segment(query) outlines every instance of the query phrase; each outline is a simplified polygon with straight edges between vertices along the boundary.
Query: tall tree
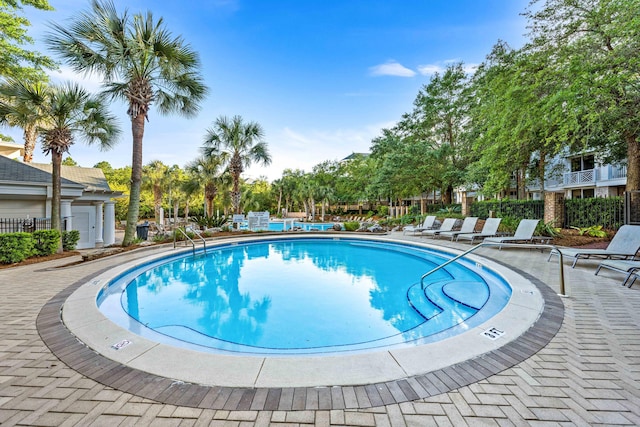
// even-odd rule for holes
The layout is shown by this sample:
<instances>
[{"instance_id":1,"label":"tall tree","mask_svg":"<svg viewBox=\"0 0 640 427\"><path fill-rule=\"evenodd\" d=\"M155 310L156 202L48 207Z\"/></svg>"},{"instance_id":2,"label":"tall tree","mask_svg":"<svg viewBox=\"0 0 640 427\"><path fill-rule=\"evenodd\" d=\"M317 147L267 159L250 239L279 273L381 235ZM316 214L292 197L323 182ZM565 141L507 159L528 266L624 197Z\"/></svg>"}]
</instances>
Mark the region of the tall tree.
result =
<instances>
[{"instance_id":1,"label":"tall tree","mask_svg":"<svg viewBox=\"0 0 640 427\"><path fill-rule=\"evenodd\" d=\"M42 124L43 116L41 109L47 87L43 81L33 82L26 80L12 79L8 79L4 84L0 85L0 123L11 126L23 128L24 150L23 159L25 163L30 163L33 159L33 155L37 141L38 135L38 126Z\"/></svg>"},{"instance_id":2,"label":"tall tree","mask_svg":"<svg viewBox=\"0 0 640 427\"><path fill-rule=\"evenodd\" d=\"M47 0L5 0L0 2L0 77L32 81L46 80L45 69L51 69L55 67L55 63L48 57L36 51L28 50L27 45L33 44L33 40L28 34L28 28L32 24L23 16L23 6L30 6L42 10L54 10Z\"/></svg>"},{"instance_id":3,"label":"tall tree","mask_svg":"<svg viewBox=\"0 0 640 427\"><path fill-rule=\"evenodd\" d=\"M62 157L74 143L77 138L90 143L98 143L101 149L107 149L112 147L120 133L115 117L110 113L104 100L89 93L77 85L70 83L62 86L51 86L45 95L41 108L45 119L40 131L44 153L52 155L52 209L51 216L52 228L61 230L60 204L61 200L61 169ZM63 250L60 244L59 251Z\"/></svg>"},{"instance_id":4,"label":"tall tree","mask_svg":"<svg viewBox=\"0 0 640 427\"><path fill-rule=\"evenodd\" d=\"M442 74L437 73L433 75L429 83L421 89L414 103L414 110L401 121L398 125L399 130L406 135L404 140L409 143L414 142L432 148L431 156L439 162L439 166L444 167L440 174L444 203L448 204L452 203L453 188L463 183L464 179L464 172L469 163L469 142L466 131L468 120L469 96L468 98L469 79L461 64L450 65ZM424 151L423 156L427 157L429 153Z\"/></svg>"},{"instance_id":5,"label":"tall tree","mask_svg":"<svg viewBox=\"0 0 640 427\"><path fill-rule=\"evenodd\" d=\"M268 165L272 163L267 144L264 140L264 132L261 126L255 122L244 123L241 116L234 116L231 120L224 116L218 118L212 127L207 129L203 151L206 156L215 156L225 152L228 156L228 169L233 181L233 186L231 191L233 211L237 214L241 213L240 208L241 193L240 188L240 177L243 171L253 163Z\"/></svg>"},{"instance_id":6,"label":"tall tree","mask_svg":"<svg viewBox=\"0 0 640 427\"><path fill-rule=\"evenodd\" d=\"M48 40L49 46L63 58L75 71L100 75L104 78L105 94L115 99L123 99L128 105L127 113L130 118L133 137L131 187L125 234L123 241L124 246L130 245L134 240L140 205L140 196L142 177L142 146L145 123L148 119L151 105L155 103L160 114L178 113L186 117L194 116L207 91L199 71L200 63L199 57L181 37L174 37L166 28L162 18L155 20L151 12L130 16L126 11L120 16L111 1L92 0L90 11L80 14L68 28L59 24L52 24L53 31Z\"/></svg>"},{"instance_id":7,"label":"tall tree","mask_svg":"<svg viewBox=\"0 0 640 427\"><path fill-rule=\"evenodd\" d=\"M228 176L223 167L226 160L226 155L203 155L186 165L186 170L190 177L189 182L204 193L205 207L205 215L208 217L213 217L213 213L214 201L220 188L225 186Z\"/></svg>"},{"instance_id":8,"label":"tall tree","mask_svg":"<svg viewBox=\"0 0 640 427\"><path fill-rule=\"evenodd\" d=\"M603 152L607 161L627 157L627 190L640 190L640 89L638 73L640 60L640 0L533 0L526 15L529 22L532 41L523 48L528 51L544 54L555 71L558 89L554 96L548 98L547 109L556 116L558 125L554 132L556 138L588 148L596 148Z\"/></svg>"},{"instance_id":9,"label":"tall tree","mask_svg":"<svg viewBox=\"0 0 640 427\"><path fill-rule=\"evenodd\" d=\"M160 208L162 207L165 188L168 183L169 178L168 173L169 167L159 160L154 160L143 167L143 186L145 186L152 191L154 202L154 214L156 223L160 224Z\"/></svg>"},{"instance_id":10,"label":"tall tree","mask_svg":"<svg viewBox=\"0 0 640 427\"><path fill-rule=\"evenodd\" d=\"M552 67L548 65L544 55L510 49L504 42L498 42L473 77L472 90L474 102L470 112L471 124L473 131L474 149L477 154L477 164L473 166L469 178L477 171L483 171L483 176L475 175L480 178L484 193L491 197L510 187L515 177L518 199L526 198L525 192L527 181L536 178L544 185L546 158L556 154L567 145L565 140L555 138L553 133L561 119L549 106L549 98L555 96L557 88Z\"/></svg>"}]
</instances>

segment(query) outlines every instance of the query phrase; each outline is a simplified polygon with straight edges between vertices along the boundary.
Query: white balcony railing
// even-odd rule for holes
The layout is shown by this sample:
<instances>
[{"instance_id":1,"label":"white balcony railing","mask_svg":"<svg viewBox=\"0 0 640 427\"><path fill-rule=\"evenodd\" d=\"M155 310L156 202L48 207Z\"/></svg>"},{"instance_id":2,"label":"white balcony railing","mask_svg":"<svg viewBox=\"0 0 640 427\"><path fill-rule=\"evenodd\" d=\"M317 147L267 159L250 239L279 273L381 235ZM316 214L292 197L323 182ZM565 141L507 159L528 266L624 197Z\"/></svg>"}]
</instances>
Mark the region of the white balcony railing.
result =
<instances>
[{"instance_id":1,"label":"white balcony railing","mask_svg":"<svg viewBox=\"0 0 640 427\"><path fill-rule=\"evenodd\" d=\"M625 179L627 176L627 167L618 165L614 166L615 165L608 165L604 168L602 176L601 180L608 180Z\"/></svg>"},{"instance_id":2,"label":"white balcony railing","mask_svg":"<svg viewBox=\"0 0 640 427\"><path fill-rule=\"evenodd\" d=\"M594 168L589 170L586 170L574 172L566 173L564 175L564 185L572 185L591 184L595 184L597 177L597 172Z\"/></svg>"}]
</instances>

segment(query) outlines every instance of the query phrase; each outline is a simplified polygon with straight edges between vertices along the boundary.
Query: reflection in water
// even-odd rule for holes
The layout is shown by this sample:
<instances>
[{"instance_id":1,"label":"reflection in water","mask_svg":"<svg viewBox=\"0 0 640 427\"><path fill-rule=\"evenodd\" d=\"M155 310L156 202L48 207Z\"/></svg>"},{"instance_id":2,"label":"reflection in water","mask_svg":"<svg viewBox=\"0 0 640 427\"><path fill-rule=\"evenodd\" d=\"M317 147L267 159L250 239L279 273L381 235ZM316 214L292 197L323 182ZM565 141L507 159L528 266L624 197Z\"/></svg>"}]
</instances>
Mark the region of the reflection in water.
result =
<instances>
[{"instance_id":1,"label":"reflection in water","mask_svg":"<svg viewBox=\"0 0 640 427\"><path fill-rule=\"evenodd\" d=\"M451 326L442 322L460 323L477 311L448 299L441 291L442 284L451 282L452 274L458 280L479 280L475 273L454 264L430 278L432 282L440 282L431 298L438 301L438 306L459 306L460 312L438 316L428 322L407 300L407 289L418 282L421 275L443 261L439 256L415 249L387 244L351 244L342 240L309 240L305 239L256 243L223 247L204 255L190 256L163 264L142 273L129 284L122 296L122 305L128 314L146 326L164 333L180 334L179 339L202 343L206 336L217 340L220 348L234 348L233 344L272 349L299 349L331 346L336 347L379 341L393 343L425 336L424 325L429 323L439 330Z\"/></svg>"}]
</instances>

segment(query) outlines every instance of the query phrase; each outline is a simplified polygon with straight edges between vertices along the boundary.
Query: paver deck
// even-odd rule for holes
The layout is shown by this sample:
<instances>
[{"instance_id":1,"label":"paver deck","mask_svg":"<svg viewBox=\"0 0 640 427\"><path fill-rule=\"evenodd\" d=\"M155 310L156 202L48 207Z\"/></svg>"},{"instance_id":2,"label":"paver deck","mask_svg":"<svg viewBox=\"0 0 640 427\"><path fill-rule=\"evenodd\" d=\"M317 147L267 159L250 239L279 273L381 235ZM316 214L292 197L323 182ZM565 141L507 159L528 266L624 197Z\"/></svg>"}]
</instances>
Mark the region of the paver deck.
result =
<instances>
[{"instance_id":1,"label":"paver deck","mask_svg":"<svg viewBox=\"0 0 640 427\"><path fill-rule=\"evenodd\" d=\"M556 312L549 312L550 319L542 318L531 338L524 337L520 344L501 353L469 364L461 371L455 369L383 384L333 388L236 389L220 387L197 387L161 378L152 379L135 371L107 361L98 362L93 353L57 327L60 306L72 285L82 278L108 268L116 258L106 258L70 268L57 269L52 267L68 263L69 259L0 270L0 425L190 425L260 426L331 425L385 426L468 425L640 425L640 286L628 289L619 285L623 278L614 272L604 272L594 277L595 260L573 269L565 268L569 297L556 300L564 306L564 320L556 335L553 325L560 323ZM547 285L552 306L559 285L557 261L546 262L547 255L534 250L482 248L477 254L511 265ZM531 356L523 353L528 344L547 340L547 344ZM464 248L469 246L440 241L435 244ZM421 237L403 236L408 240L417 240ZM111 378L112 387L102 384ZM52 346L53 353L42 339ZM393 238L403 238L399 232Z\"/></svg>"}]
</instances>

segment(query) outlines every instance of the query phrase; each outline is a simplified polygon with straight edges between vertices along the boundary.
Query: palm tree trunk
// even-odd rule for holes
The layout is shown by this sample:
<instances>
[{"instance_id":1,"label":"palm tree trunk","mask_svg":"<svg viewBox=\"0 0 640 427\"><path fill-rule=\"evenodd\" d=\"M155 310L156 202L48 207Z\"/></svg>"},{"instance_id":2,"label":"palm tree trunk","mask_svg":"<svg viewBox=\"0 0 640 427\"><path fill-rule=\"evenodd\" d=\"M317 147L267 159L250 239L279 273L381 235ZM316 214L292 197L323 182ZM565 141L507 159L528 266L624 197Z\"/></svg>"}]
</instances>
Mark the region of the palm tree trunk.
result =
<instances>
[{"instance_id":1,"label":"palm tree trunk","mask_svg":"<svg viewBox=\"0 0 640 427\"><path fill-rule=\"evenodd\" d=\"M33 153L34 153L37 140L37 132L35 126L25 126L23 137L24 137L24 155L23 157L24 163L31 163L33 160Z\"/></svg>"},{"instance_id":2,"label":"palm tree trunk","mask_svg":"<svg viewBox=\"0 0 640 427\"><path fill-rule=\"evenodd\" d=\"M132 121L133 148L132 149L132 161L131 184L129 203L127 215L127 223L125 231L125 235L123 241L123 246L128 246L132 244L134 239L139 213L142 178L142 146L144 131L144 126L145 114L138 114Z\"/></svg>"},{"instance_id":3,"label":"palm tree trunk","mask_svg":"<svg viewBox=\"0 0 640 427\"><path fill-rule=\"evenodd\" d=\"M240 186L240 178L239 174L233 176L233 188L231 192L233 211L236 215L241 213L240 204L241 197Z\"/></svg>"}]
</instances>

